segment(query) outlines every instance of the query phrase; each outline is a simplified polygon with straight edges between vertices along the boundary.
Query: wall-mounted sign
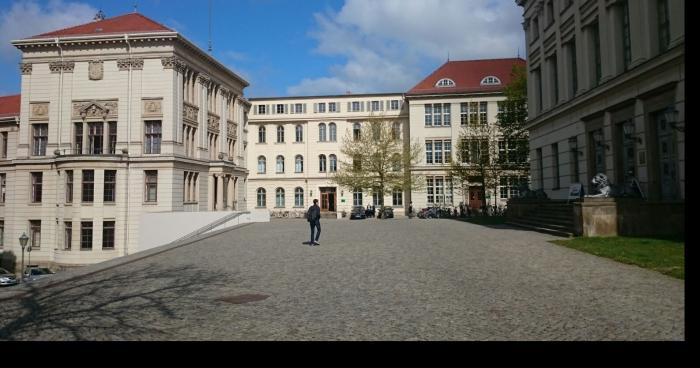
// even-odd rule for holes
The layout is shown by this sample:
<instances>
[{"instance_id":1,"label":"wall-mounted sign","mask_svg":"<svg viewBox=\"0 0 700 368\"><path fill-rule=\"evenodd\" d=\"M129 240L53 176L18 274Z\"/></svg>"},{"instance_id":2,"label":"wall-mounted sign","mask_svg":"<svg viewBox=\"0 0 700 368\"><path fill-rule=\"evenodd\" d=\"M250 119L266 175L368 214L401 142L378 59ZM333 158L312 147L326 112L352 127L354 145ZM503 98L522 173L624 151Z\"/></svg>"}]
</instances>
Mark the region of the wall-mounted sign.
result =
<instances>
[{"instance_id":1,"label":"wall-mounted sign","mask_svg":"<svg viewBox=\"0 0 700 368\"><path fill-rule=\"evenodd\" d=\"M572 183L569 188L568 200L567 201L574 199L578 199L584 196L584 192L582 183Z\"/></svg>"}]
</instances>

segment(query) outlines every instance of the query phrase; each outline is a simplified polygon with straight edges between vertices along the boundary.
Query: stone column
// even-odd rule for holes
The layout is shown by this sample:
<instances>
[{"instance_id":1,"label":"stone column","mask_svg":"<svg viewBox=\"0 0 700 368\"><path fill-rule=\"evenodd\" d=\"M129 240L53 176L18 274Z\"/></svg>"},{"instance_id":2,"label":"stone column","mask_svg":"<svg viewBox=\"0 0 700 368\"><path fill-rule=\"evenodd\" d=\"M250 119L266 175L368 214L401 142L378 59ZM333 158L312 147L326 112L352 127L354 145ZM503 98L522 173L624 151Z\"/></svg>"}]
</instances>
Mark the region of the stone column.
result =
<instances>
[{"instance_id":1,"label":"stone column","mask_svg":"<svg viewBox=\"0 0 700 368\"><path fill-rule=\"evenodd\" d=\"M228 194L227 198L229 203L229 206L230 210L235 210L234 201L235 203L235 177L233 176L229 176L228 190Z\"/></svg>"},{"instance_id":2,"label":"stone column","mask_svg":"<svg viewBox=\"0 0 700 368\"><path fill-rule=\"evenodd\" d=\"M89 133L88 124L90 124L86 121L84 121L82 125L83 130L82 143L82 152L78 153L80 154L84 154L88 152L89 152L89 147L87 146L88 140L88 131Z\"/></svg>"},{"instance_id":3,"label":"stone column","mask_svg":"<svg viewBox=\"0 0 700 368\"><path fill-rule=\"evenodd\" d=\"M199 122L199 126L200 132L197 147L201 147L203 149L207 149L208 118L208 97L207 95L209 87L210 81L208 77L204 75L200 75L198 79L200 83L200 87ZM208 159L208 157L203 157L198 157Z\"/></svg>"},{"instance_id":4,"label":"stone column","mask_svg":"<svg viewBox=\"0 0 700 368\"><path fill-rule=\"evenodd\" d=\"M208 176L208 210L210 211L214 211L215 209L215 184L216 178L214 174Z\"/></svg>"},{"instance_id":5,"label":"stone column","mask_svg":"<svg viewBox=\"0 0 700 368\"><path fill-rule=\"evenodd\" d=\"M223 174L219 174L217 175L216 176L217 183L216 198L216 211L220 211L224 209L223 186L224 188L224 176Z\"/></svg>"},{"instance_id":6,"label":"stone column","mask_svg":"<svg viewBox=\"0 0 700 368\"><path fill-rule=\"evenodd\" d=\"M104 123L103 121L103 146L102 153L104 154L108 154L110 153L109 148L109 122L105 121Z\"/></svg>"},{"instance_id":7,"label":"stone column","mask_svg":"<svg viewBox=\"0 0 700 368\"><path fill-rule=\"evenodd\" d=\"M219 137L219 148L217 154L217 159L219 153L225 153L224 160L228 159L228 152L223 149L227 145L227 141L228 113L228 104L230 93L226 88L222 87L221 90L221 112L219 124L220 124L219 129L220 132Z\"/></svg>"}]
</instances>

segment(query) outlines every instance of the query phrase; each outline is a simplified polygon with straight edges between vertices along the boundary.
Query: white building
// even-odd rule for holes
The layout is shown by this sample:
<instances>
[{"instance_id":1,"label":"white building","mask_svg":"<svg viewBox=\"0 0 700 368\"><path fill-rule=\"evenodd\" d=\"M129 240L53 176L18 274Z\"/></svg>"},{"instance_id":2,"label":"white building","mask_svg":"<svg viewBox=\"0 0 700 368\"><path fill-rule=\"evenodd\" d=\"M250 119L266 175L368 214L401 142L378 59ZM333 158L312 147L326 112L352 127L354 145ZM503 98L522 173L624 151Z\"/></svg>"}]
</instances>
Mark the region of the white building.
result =
<instances>
[{"instance_id":1,"label":"white building","mask_svg":"<svg viewBox=\"0 0 700 368\"><path fill-rule=\"evenodd\" d=\"M370 118L379 116L396 122L401 127L402 137L407 138L408 116L401 93L388 94L357 94L299 97L269 98L251 98L252 112L250 118L251 150L248 157L250 170L248 188L248 207L266 208L274 212L290 212L294 215L302 213L311 205L313 198L318 199L323 213L333 216L345 210L348 215L352 206L372 204L379 206L379 197L370 193L355 192L350 188L340 187L329 180L338 167L338 163L345 159L340 150L344 136L351 134ZM384 198L384 205L393 205L396 214L403 213L408 204L404 198L404 191L396 191Z\"/></svg>"},{"instance_id":2,"label":"white building","mask_svg":"<svg viewBox=\"0 0 700 368\"><path fill-rule=\"evenodd\" d=\"M176 32L137 13L132 13L11 42L22 52L19 123L0 122L3 137L9 132L8 157L0 161L5 203L0 204L0 222L4 227L5 241L4 250L13 252L19 262L20 249L16 238L25 231L30 237L32 263L65 266L95 263L138 251L139 223L142 212L219 211L246 208L246 123L249 104L242 96L248 83Z\"/></svg>"}]
</instances>

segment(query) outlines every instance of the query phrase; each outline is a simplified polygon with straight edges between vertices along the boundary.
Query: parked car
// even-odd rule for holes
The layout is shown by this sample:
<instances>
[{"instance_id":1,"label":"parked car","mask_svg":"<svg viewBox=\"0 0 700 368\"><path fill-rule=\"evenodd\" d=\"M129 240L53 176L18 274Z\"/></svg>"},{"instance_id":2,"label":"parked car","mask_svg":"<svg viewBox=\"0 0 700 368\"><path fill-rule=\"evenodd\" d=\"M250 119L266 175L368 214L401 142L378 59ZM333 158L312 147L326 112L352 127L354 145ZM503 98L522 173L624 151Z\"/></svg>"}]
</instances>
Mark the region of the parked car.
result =
<instances>
[{"instance_id":1,"label":"parked car","mask_svg":"<svg viewBox=\"0 0 700 368\"><path fill-rule=\"evenodd\" d=\"M28 282L35 281L49 277L56 273L47 268L41 268L35 265L27 267L24 274L24 280Z\"/></svg>"},{"instance_id":2,"label":"parked car","mask_svg":"<svg viewBox=\"0 0 700 368\"><path fill-rule=\"evenodd\" d=\"M366 219L366 215L365 210L362 206L353 206L351 210L350 219Z\"/></svg>"},{"instance_id":3,"label":"parked car","mask_svg":"<svg viewBox=\"0 0 700 368\"><path fill-rule=\"evenodd\" d=\"M379 214L379 218L383 218L385 219L390 218L394 218L393 209L394 208L386 206L382 208L381 207Z\"/></svg>"},{"instance_id":4,"label":"parked car","mask_svg":"<svg viewBox=\"0 0 700 368\"><path fill-rule=\"evenodd\" d=\"M0 286L5 286L16 285L18 282L17 277L12 273L3 268L0 268Z\"/></svg>"}]
</instances>

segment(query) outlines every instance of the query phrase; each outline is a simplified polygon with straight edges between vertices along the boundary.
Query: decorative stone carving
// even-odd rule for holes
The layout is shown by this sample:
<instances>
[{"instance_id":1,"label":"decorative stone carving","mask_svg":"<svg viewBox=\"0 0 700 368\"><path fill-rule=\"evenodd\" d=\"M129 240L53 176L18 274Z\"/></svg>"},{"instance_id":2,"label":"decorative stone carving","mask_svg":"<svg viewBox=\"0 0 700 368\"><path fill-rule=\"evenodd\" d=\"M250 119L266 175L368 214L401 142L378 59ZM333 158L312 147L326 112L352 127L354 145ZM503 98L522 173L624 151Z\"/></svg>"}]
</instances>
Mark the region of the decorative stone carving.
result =
<instances>
[{"instance_id":1,"label":"decorative stone carving","mask_svg":"<svg viewBox=\"0 0 700 368\"><path fill-rule=\"evenodd\" d=\"M164 69L172 69L174 68L177 61L177 58L175 57L163 57L161 58L161 62L162 64Z\"/></svg>"},{"instance_id":2,"label":"decorative stone carving","mask_svg":"<svg viewBox=\"0 0 700 368\"><path fill-rule=\"evenodd\" d=\"M31 63L20 63L20 68L23 75L31 75L33 70L33 64Z\"/></svg>"},{"instance_id":3,"label":"decorative stone carving","mask_svg":"<svg viewBox=\"0 0 700 368\"><path fill-rule=\"evenodd\" d=\"M143 58L134 58L132 59L131 60L131 66L132 70L143 70L144 60Z\"/></svg>"},{"instance_id":4,"label":"decorative stone carving","mask_svg":"<svg viewBox=\"0 0 700 368\"><path fill-rule=\"evenodd\" d=\"M117 64L118 68L120 71L124 71L129 70L131 64L130 59L126 58L122 58L124 59L117 59Z\"/></svg>"},{"instance_id":5,"label":"decorative stone carving","mask_svg":"<svg viewBox=\"0 0 700 368\"><path fill-rule=\"evenodd\" d=\"M144 99L143 102L143 107L142 114L145 116L158 116L162 115L162 99Z\"/></svg>"},{"instance_id":6,"label":"decorative stone carving","mask_svg":"<svg viewBox=\"0 0 700 368\"><path fill-rule=\"evenodd\" d=\"M197 119L199 109L197 107L184 102L183 105L183 119L189 123L195 125L195 126L198 124Z\"/></svg>"},{"instance_id":7,"label":"decorative stone carving","mask_svg":"<svg viewBox=\"0 0 700 368\"><path fill-rule=\"evenodd\" d=\"M630 177L626 185L620 186L612 184L607 176L602 173L597 173L592 179L591 181L598 193L596 194L588 195L585 197L602 197L606 198L613 197L621 197L642 198L643 196L638 182L635 177Z\"/></svg>"},{"instance_id":8,"label":"decorative stone carving","mask_svg":"<svg viewBox=\"0 0 700 368\"><path fill-rule=\"evenodd\" d=\"M90 61L88 70L89 72L89 79L92 80L99 80L103 79L103 72L104 70L103 65L103 61L99 61L97 60L95 61Z\"/></svg>"},{"instance_id":9,"label":"decorative stone carving","mask_svg":"<svg viewBox=\"0 0 700 368\"><path fill-rule=\"evenodd\" d=\"M49 102L43 102L41 103L30 103L30 120L44 120L48 119L49 107Z\"/></svg>"},{"instance_id":10,"label":"decorative stone carving","mask_svg":"<svg viewBox=\"0 0 700 368\"><path fill-rule=\"evenodd\" d=\"M111 101L91 101L73 102L72 117L74 119L105 119L109 117L116 117L118 111L117 109L118 105L117 101L109 100Z\"/></svg>"},{"instance_id":11,"label":"decorative stone carving","mask_svg":"<svg viewBox=\"0 0 700 368\"><path fill-rule=\"evenodd\" d=\"M50 61L49 66L51 73L60 73L63 68L63 63L59 61L57 62L51 62Z\"/></svg>"},{"instance_id":12,"label":"decorative stone carving","mask_svg":"<svg viewBox=\"0 0 700 368\"><path fill-rule=\"evenodd\" d=\"M214 132L219 132L219 125L220 117L214 114L210 113L208 113L207 124L208 122L208 130Z\"/></svg>"},{"instance_id":13,"label":"decorative stone carving","mask_svg":"<svg viewBox=\"0 0 700 368\"><path fill-rule=\"evenodd\" d=\"M63 62L63 71L68 73L72 73L74 70L75 62L70 61L67 61Z\"/></svg>"},{"instance_id":14,"label":"decorative stone carving","mask_svg":"<svg viewBox=\"0 0 700 368\"><path fill-rule=\"evenodd\" d=\"M237 135L236 136L237 130L237 124L230 120L227 120L227 135L230 139L231 138L235 139Z\"/></svg>"},{"instance_id":15,"label":"decorative stone carving","mask_svg":"<svg viewBox=\"0 0 700 368\"><path fill-rule=\"evenodd\" d=\"M200 84L207 88L209 88L211 84L211 79L207 75L201 74L199 76L198 74L198 80Z\"/></svg>"}]
</instances>

